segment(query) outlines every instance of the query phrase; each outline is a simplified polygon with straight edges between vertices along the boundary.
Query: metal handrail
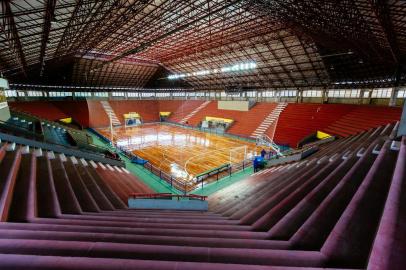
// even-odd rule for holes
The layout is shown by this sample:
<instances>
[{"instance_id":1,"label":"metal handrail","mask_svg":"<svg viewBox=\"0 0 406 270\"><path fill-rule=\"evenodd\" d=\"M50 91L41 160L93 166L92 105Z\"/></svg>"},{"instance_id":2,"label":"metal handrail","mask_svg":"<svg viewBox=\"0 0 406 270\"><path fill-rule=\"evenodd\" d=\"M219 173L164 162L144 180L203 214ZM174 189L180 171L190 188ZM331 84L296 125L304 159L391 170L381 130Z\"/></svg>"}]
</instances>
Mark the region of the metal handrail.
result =
<instances>
[{"instance_id":1,"label":"metal handrail","mask_svg":"<svg viewBox=\"0 0 406 270\"><path fill-rule=\"evenodd\" d=\"M56 122L45 119L44 118L33 115L30 114L23 111L17 110L13 108L11 111L18 114L34 119L42 123L42 122L55 126L66 129L66 130L74 132L83 132L85 135L86 133L82 130L76 129L60 124ZM95 148L100 150L101 151L106 151L110 150L110 149L100 146L92 144L88 144ZM81 149L81 150L89 152L93 152L95 151L87 150ZM48 140L48 143L52 143L54 142L49 142ZM54 143L57 144L59 143Z\"/></svg>"},{"instance_id":2,"label":"metal handrail","mask_svg":"<svg viewBox=\"0 0 406 270\"><path fill-rule=\"evenodd\" d=\"M168 193L133 193L129 195L129 198L135 198L133 199L142 198L150 199L167 198L177 198L178 200L183 198L187 198L196 199L204 201L207 199L207 196L198 195L194 194L183 194L183 195Z\"/></svg>"},{"instance_id":3,"label":"metal handrail","mask_svg":"<svg viewBox=\"0 0 406 270\"><path fill-rule=\"evenodd\" d=\"M7 130L11 131L13 134L18 133L20 133L16 136L28 136L29 139L36 141L53 145L65 148L74 150L78 150L82 152L101 156L108 159L115 160L120 160L115 158L106 156L106 155L100 152L93 151L75 146L72 146L60 144L56 142L48 140L43 134L38 134L32 131L21 126L15 125L11 123L2 121L0 119L0 128L2 127ZM8 127L12 127L9 130Z\"/></svg>"}]
</instances>

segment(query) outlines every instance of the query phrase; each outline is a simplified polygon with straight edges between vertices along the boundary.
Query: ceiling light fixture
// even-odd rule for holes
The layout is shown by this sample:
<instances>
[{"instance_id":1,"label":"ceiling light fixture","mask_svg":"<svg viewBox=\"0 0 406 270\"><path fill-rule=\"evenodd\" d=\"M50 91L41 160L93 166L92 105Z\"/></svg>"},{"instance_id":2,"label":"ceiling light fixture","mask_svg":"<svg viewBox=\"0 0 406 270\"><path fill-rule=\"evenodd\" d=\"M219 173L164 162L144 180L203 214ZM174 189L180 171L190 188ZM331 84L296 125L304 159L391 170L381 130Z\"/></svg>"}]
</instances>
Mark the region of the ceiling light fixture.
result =
<instances>
[{"instance_id":1,"label":"ceiling light fixture","mask_svg":"<svg viewBox=\"0 0 406 270\"><path fill-rule=\"evenodd\" d=\"M224 73L235 72L252 70L256 68L257 66L258 65L254 62L247 62L243 63L236 64L229 66L225 66L221 68L218 68L210 70L203 70L197 71L190 73L186 73L172 74L167 77L170 80L180 79L183 78L195 76L201 76L213 74Z\"/></svg>"}]
</instances>

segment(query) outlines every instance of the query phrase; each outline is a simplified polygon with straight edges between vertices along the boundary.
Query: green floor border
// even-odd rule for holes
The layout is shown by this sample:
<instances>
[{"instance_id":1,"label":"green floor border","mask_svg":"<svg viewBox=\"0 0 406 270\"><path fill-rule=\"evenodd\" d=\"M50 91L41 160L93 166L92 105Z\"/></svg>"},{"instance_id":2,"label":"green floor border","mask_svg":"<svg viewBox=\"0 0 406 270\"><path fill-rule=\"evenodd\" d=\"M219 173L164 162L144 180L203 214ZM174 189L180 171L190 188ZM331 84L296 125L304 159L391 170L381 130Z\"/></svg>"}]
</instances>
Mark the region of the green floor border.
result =
<instances>
[{"instance_id":1,"label":"green floor border","mask_svg":"<svg viewBox=\"0 0 406 270\"><path fill-rule=\"evenodd\" d=\"M121 159L125 162L126 169L130 171L134 175L138 177L141 181L156 192L160 193L164 193L183 194L182 192L170 186L170 184L160 178L145 168L141 165L135 164L130 161L126 156L120 154ZM208 196L228 186L246 178L254 173L252 165L245 169L232 174L231 176L227 176L216 181L205 185L201 188L200 186L190 193L193 194L205 196ZM92 138L94 144L100 146L115 150L115 148L103 141L92 132L87 132Z\"/></svg>"}]
</instances>

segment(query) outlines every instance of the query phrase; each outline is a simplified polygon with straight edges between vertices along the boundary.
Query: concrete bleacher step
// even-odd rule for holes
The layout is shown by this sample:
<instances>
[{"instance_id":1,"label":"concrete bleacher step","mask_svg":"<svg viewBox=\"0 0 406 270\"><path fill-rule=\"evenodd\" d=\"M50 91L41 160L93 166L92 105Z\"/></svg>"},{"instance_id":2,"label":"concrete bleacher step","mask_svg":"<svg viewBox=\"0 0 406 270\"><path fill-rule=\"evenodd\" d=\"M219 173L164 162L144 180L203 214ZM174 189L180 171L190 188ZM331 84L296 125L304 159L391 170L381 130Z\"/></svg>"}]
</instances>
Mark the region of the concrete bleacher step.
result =
<instances>
[{"instance_id":1,"label":"concrete bleacher step","mask_svg":"<svg viewBox=\"0 0 406 270\"><path fill-rule=\"evenodd\" d=\"M404 228L405 215L401 208L405 199L405 138L400 142L389 137L396 125L389 125L332 142L307 159L269 168L232 184L209 197L209 212L128 210L124 199L132 192L152 192L149 188L121 168L44 151L38 154L39 149L29 149L16 145L10 149L5 143L0 148L0 168L9 168L6 173L0 170L0 174L10 175L12 170L17 171L14 186L6 189L12 198L6 222L0 222L0 269L34 269L53 268L57 265L66 269L178 269L281 269L338 268L401 269L405 262L403 254L405 250ZM18 153L21 159L19 166L13 166Z\"/></svg>"},{"instance_id":2,"label":"concrete bleacher step","mask_svg":"<svg viewBox=\"0 0 406 270\"><path fill-rule=\"evenodd\" d=\"M406 259L403 255L406 241L405 234L399 234L398 231L406 223L406 213L402 209L406 202L404 195L406 191L406 137L404 136L401 140L401 144L391 184L385 204L382 216L371 253L371 258L369 261L367 269L373 270L384 269L398 269L398 266L405 265L406 263Z\"/></svg>"},{"instance_id":3,"label":"concrete bleacher step","mask_svg":"<svg viewBox=\"0 0 406 270\"><path fill-rule=\"evenodd\" d=\"M17 177L21 161L21 151L17 150L8 150L6 154L1 162L0 167L0 221L7 221L8 217L10 213L10 207L12 200Z\"/></svg>"},{"instance_id":4,"label":"concrete bleacher step","mask_svg":"<svg viewBox=\"0 0 406 270\"><path fill-rule=\"evenodd\" d=\"M60 215L61 211L58 200L55 195L55 186L53 183L53 176L51 167L50 160L43 156L37 156L37 167L35 189L31 192L36 192L34 201L36 205L36 216L41 217L49 217L54 218Z\"/></svg>"},{"instance_id":5,"label":"concrete bleacher step","mask_svg":"<svg viewBox=\"0 0 406 270\"><path fill-rule=\"evenodd\" d=\"M264 134L269 127L274 123L276 122L279 116L285 108L287 105L287 103L279 103L272 111L251 134L250 137L255 138Z\"/></svg>"},{"instance_id":6,"label":"concrete bleacher step","mask_svg":"<svg viewBox=\"0 0 406 270\"><path fill-rule=\"evenodd\" d=\"M173 246L151 245L99 242L75 241L62 241L42 240L20 239L0 239L0 254L3 249L5 253L18 254L41 255L45 253L50 256L67 256L80 257L86 254L86 257L139 259L148 258L149 260L168 261L186 261L220 263L237 263L250 265L254 260L256 265L273 265L294 266L299 265L309 267L320 267L325 264L326 259L320 252L314 251L273 250L253 249L247 249L207 247L195 247ZM24 245L24 249L18 248Z\"/></svg>"},{"instance_id":7,"label":"concrete bleacher step","mask_svg":"<svg viewBox=\"0 0 406 270\"><path fill-rule=\"evenodd\" d=\"M7 220L13 222L25 222L34 217L34 208L33 201L34 199L30 193L33 183L32 183L35 178L36 166L36 157L32 153L28 152L22 153L21 162L16 181L14 191L15 194L19 194L19 196L13 196L8 217Z\"/></svg>"},{"instance_id":8,"label":"concrete bleacher step","mask_svg":"<svg viewBox=\"0 0 406 270\"><path fill-rule=\"evenodd\" d=\"M95 200L87 188L78 172L76 168L78 164L74 164L72 160L70 162L69 160L63 164L65 169L66 174L68 177L74 192L75 193L82 210L86 212L100 212L100 209L97 204Z\"/></svg>"},{"instance_id":9,"label":"concrete bleacher step","mask_svg":"<svg viewBox=\"0 0 406 270\"><path fill-rule=\"evenodd\" d=\"M376 156L367 154L357 160L356 162L340 181L317 208L313 211L309 217L297 231L295 232L291 238L292 246L299 248L314 248L318 249L322 247L326 239L337 222L354 194L368 172L370 167L374 163ZM367 151L370 153L373 149L370 147Z\"/></svg>"},{"instance_id":10,"label":"concrete bleacher step","mask_svg":"<svg viewBox=\"0 0 406 270\"><path fill-rule=\"evenodd\" d=\"M276 239L280 240L285 239L290 239L293 235L303 224L316 208L326 197L344 176L347 171L352 167L358 158L354 157L352 159L341 162L329 176L325 178L321 184L310 192L297 204L293 208L289 213L282 218L268 231L270 239Z\"/></svg>"},{"instance_id":11,"label":"concrete bleacher step","mask_svg":"<svg viewBox=\"0 0 406 270\"><path fill-rule=\"evenodd\" d=\"M101 101L102 106L106 113L111 119L113 125L121 125L121 123L119 119L108 101Z\"/></svg>"},{"instance_id":12,"label":"concrete bleacher step","mask_svg":"<svg viewBox=\"0 0 406 270\"><path fill-rule=\"evenodd\" d=\"M203 103L195 109L192 111L181 120L179 122L180 124L184 124L191 118L200 111L209 105L211 101L206 101Z\"/></svg>"},{"instance_id":13,"label":"concrete bleacher step","mask_svg":"<svg viewBox=\"0 0 406 270\"><path fill-rule=\"evenodd\" d=\"M389 150L389 141L387 141L359 187L340 218L330 233L323 246L321 252L329 256L329 259L333 265L339 264L344 266L359 267L365 267L368 259L370 250L381 218L382 212L392 178L392 172L396 163L397 156L397 152Z\"/></svg>"},{"instance_id":14,"label":"concrete bleacher step","mask_svg":"<svg viewBox=\"0 0 406 270\"><path fill-rule=\"evenodd\" d=\"M337 159L334 161L325 163L323 167L319 168L318 172L314 173L313 176L309 177L301 183L301 186L297 188L293 191L288 194L266 213L251 226L256 230L269 230L281 219L311 191L319 186L322 181L331 174L334 170L342 161L341 159Z\"/></svg>"}]
</instances>

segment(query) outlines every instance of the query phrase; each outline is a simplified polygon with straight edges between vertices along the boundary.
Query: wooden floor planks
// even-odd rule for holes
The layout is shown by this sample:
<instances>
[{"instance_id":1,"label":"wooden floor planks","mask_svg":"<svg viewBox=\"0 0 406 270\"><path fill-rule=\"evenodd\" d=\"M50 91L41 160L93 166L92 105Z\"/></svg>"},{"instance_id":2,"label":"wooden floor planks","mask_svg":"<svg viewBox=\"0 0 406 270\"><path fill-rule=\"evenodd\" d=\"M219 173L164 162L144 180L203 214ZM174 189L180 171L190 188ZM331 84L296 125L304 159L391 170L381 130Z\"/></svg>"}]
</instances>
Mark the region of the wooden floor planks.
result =
<instances>
[{"instance_id":1,"label":"wooden floor planks","mask_svg":"<svg viewBox=\"0 0 406 270\"><path fill-rule=\"evenodd\" d=\"M173 126L156 124L149 124L141 126L129 128L119 127L114 128L114 132L113 141L120 146L124 146L140 157L149 161L149 162L163 171L175 177L189 181L198 174L230 162L230 150L232 163L242 162L244 158L244 146L247 146L246 154L248 158L259 153L262 149L257 147L255 143L213 134ZM109 128L105 128L96 130L108 138L112 137Z\"/></svg>"}]
</instances>

